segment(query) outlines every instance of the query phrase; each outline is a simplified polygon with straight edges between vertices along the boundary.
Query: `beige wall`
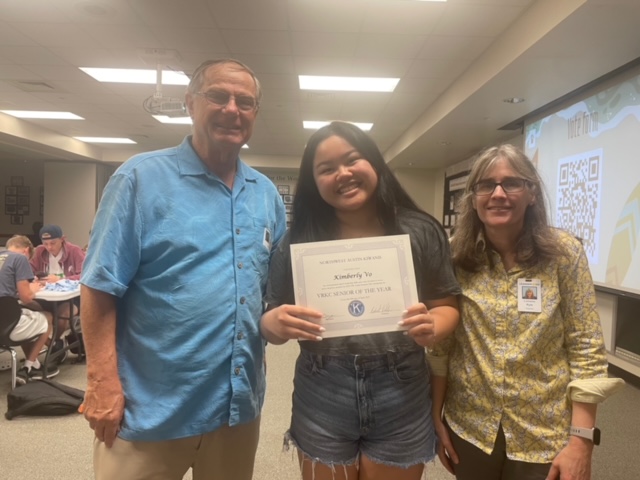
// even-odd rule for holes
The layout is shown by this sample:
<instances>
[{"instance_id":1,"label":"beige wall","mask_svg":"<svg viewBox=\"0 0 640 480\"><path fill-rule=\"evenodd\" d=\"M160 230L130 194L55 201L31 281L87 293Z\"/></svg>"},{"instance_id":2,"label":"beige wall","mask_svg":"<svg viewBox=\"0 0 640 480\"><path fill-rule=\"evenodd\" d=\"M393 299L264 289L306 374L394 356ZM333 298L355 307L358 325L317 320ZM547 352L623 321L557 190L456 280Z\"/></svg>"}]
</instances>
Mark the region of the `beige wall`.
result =
<instances>
[{"instance_id":1,"label":"beige wall","mask_svg":"<svg viewBox=\"0 0 640 480\"><path fill-rule=\"evenodd\" d=\"M398 169L394 171L396 177L407 192L418 205L427 212L439 219L440 215L434 215L437 211L435 206L436 192L438 189L438 183L442 183L439 179L437 171L431 170L409 169Z\"/></svg>"},{"instance_id":2,"label":"beige wall","mask_svg":"<svg viewBox=\"0 0 640 480\"><path fill-rule=\"evenodd\" d=\"M45 205L44 212L44 223L50 223L60 225L67 239L72 243L82 246L88 243L89 235L96 209L96 165L89 163L65 162L46 162L44 166Z\"/></svg>"}]
</instances>

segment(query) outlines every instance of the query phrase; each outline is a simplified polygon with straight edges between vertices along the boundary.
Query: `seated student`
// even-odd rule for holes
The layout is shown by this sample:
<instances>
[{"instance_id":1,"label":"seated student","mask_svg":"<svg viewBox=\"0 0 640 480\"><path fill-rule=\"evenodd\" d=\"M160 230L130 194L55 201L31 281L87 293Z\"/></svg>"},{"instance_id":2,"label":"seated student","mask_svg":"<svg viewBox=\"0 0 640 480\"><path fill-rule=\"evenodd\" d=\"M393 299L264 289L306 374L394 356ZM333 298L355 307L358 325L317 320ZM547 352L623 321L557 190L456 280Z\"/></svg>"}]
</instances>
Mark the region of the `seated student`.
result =
<instances>
[{"instance_id":1,"label":"seated student","mask_svg":"<svg viewBox=\"0 0 640 480\"><path fill-rule=\"evenodd\" d=\"M85 254L82 248L67 241L60 226L48 224L43 226L40 230L39 235L43 244L37 247L30 262L33 271L40 279L46 279L47 283L54 283L63 278L71 280L79 280L82 270ZM65 302L59 306L58 313L57 338L53 348L53 353L64 347L62 337L68 326L70 318L78 313L77 306L72 307L74 312L70 312L70 304ZM36 309L40 308L49 312L53 312L53 306L50 302L38 300L35 305L31 304L29 308ZM61 363L66 359L67 353L57 359Z\"/></svg>"},{"instance_id":2,"label":"seated student","mask_svg":"<svg viewBox=\"0 0 640 480\"><path fill-rule=\"evenodd\" d=\"M29 238L17 235L8 240L6 244L7 250L0 253L0 297L9 297L16 298L25 303L31 302L42 286L39 282L32 282L34 277L28 259L34 250ZM20 344L24 352L26 359L22 368L18 371L16 381L21 384L34 380L43 378L43 367L38 360L38 354L47 341L51 330L51 317L50 313L37 312L22 307L20 319L9 335L10 340ZM47 374L48 378L54 377L60 371L55 367L50 367Z\"/></svg>"},{"instance_id":3,"label":"seated student","mask_svg":"<svg viewBox=\"0 0 640 480\"><path fill-rule=\"evenodd\" d=\"M74 280L79 280L82 272L82 268L85 257L81 247L77 246L66 240L61 228L57 225L45 225L40 230L39 235L43 244L37 247L30 262L34 273L42 277L44 273L48 273L46 279L48 283L54 283L63 278Z\"/></svg>"}]
</instances>

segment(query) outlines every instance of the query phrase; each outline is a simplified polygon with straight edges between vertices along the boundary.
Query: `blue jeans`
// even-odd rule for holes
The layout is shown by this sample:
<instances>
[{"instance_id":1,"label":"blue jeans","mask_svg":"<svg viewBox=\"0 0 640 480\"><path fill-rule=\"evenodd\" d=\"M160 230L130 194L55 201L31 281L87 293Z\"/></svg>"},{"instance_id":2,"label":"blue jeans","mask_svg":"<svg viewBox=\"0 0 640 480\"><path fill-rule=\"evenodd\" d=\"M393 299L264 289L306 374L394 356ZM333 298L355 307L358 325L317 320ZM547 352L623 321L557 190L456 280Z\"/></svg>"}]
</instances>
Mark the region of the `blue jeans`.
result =
<instances>
[{"instance_id":1,"label":"blue jeans","mask_svg":"<svg viewBox=\"0 0 640 480\"><path fill-rule=\"evenodd\" d=\"M437 452L431 413L429 374L425 361L424 351L421 349L407 352L389 352L379 355L318 355L302 350L296 362L291 426L284 443L291 441L302 453L313 461L328 465L353 465L362 453L376 463L403 468L432 460Z\"/></svg>"}]
</instances>

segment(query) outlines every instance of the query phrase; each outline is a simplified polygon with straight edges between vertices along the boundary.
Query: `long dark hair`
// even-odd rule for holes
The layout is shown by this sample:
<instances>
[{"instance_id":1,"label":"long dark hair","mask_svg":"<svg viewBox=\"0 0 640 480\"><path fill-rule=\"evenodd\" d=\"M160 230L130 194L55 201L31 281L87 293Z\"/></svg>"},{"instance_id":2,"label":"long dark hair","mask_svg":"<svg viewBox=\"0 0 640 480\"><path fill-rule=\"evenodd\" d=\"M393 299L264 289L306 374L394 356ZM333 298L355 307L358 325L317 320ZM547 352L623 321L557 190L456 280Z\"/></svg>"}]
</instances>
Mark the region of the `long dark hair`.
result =
<instances>
[{"instance_id":1,"label":"long dark hair","mask_svg":"<svg viewBox=\"0 0 640 480\"><path fill-rule=\"evenodd\" d=\"M341 137L358 151L372 166L378 177L378 183L375 193L376 212L386 234L399 233L396 217L396 208L401 207L415 211L422 212L402 187L387 165L381 152L373 140L357 126L346 122L335 121L315 131L310 138L303 153L293 205L293 218L290 230L291 243L332 240L337 238L338 226L334 208L323 200L316 185L314 177L313 164L317 149L320 143L332 136Z\"/></svg>"},{"instance_id":2,"label":"long dark hair","mask_svg":"<svg viewBox=\"0 0 640 480\"><path fill-rule=\"evenodd\" d=\"M543 183L534 165L521 150L512 145L505 144L488 148L479 153L473 165L466 184L464 192L458 203L459 216L456 223L455 232L451 240L451 247L454 264L468 271L476 271L485 262L485 252L478 249L477 241L478 235L485 228L472 204L473 195L472 188L499 159L505 160L519 176L527 181L527 187L535 198L535 202L526 208L523 229L516 245L516 261L527 267L550 261L565 253L557 240L555 229L549 226L547 215Z\"/></svg>"}]
</instances>

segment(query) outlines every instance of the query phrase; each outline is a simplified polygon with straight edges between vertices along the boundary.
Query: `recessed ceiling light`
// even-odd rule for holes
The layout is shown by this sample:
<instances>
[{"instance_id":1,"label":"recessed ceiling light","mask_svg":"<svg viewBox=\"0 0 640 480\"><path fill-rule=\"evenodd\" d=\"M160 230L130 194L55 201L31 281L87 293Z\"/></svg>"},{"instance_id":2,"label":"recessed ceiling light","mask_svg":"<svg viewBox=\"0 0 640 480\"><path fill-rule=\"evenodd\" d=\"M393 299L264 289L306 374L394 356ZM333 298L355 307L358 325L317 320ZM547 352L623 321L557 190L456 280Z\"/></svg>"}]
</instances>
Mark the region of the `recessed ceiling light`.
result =
<instances>
[{"instance_id":1,"label":"recessed ceiling light","mask_svg":"<svg viewBox=\"0 0 640 480\"><path fill-rule=\"evenodd\" d=\"M76 136L75 139L88 143L100 143L123 144L135 144L138 143L128 138L99 137L84 137Z\"/></svg>"},{"instance_id":2,"label":"recessed ceiling light","mask_svg":"<svg viewBox=\"0 0 640 480\"><path fill-rule=\"evenodd\" d=\"M158 75L157 70L133 69L98 68L80 67L81 70L100 82L126 83L147 84L156 84ZM162 72L162 84L167 85L189 85L189 79L184 73L180 71L167 70Z\"/></svg>"},{"instance_id":3,"label":"recessed ceiling light","mask_svg":"<svg viewBox=\"0 0 640 480\"><path fill-rule=\"evenodd\" d=\"M331 123L330 121L303 121L303 128L308 129L318 129ZM358 127L364 131L368 131L372 129L373 123L348 122Z\"/></svg>"},{"instance_id":4,"label":"recessed ceiling light","mask_svg":"<svg viewBox=\"0 0 640 480\"><path fill-rule=\"evenodd\" d=\"M503 102L507 103L516 104L521 103L525 101L525 99L520 97L511 97L503 99Z\"/></svg>"},{"instance_id":5,"label":"recessed ceiling light","mask_svg":"<svg viewBox=\"0 0 640 480\"><path fill-rule=\"evenodd\" d=\"M3 113L13 116L17 118L32 119L55 119L78 120L84 120L84 118L76 115L70 112L41 111L29 111L7 110L0 110Z\"/></svg>"},{"instance_id":6,"label":"recessed ceiling light","mask_svg":"<svg viewBox=\"0 0 640 480\"><path fill-rule=\"evenodd\" d=\"M300 75L299 78L300 89L305 90L320 90L343 91L380 92L393 92L400 79L396 78L360 77L345 77L323 76L312 76Z\"/></svg>"}]
</instances>

